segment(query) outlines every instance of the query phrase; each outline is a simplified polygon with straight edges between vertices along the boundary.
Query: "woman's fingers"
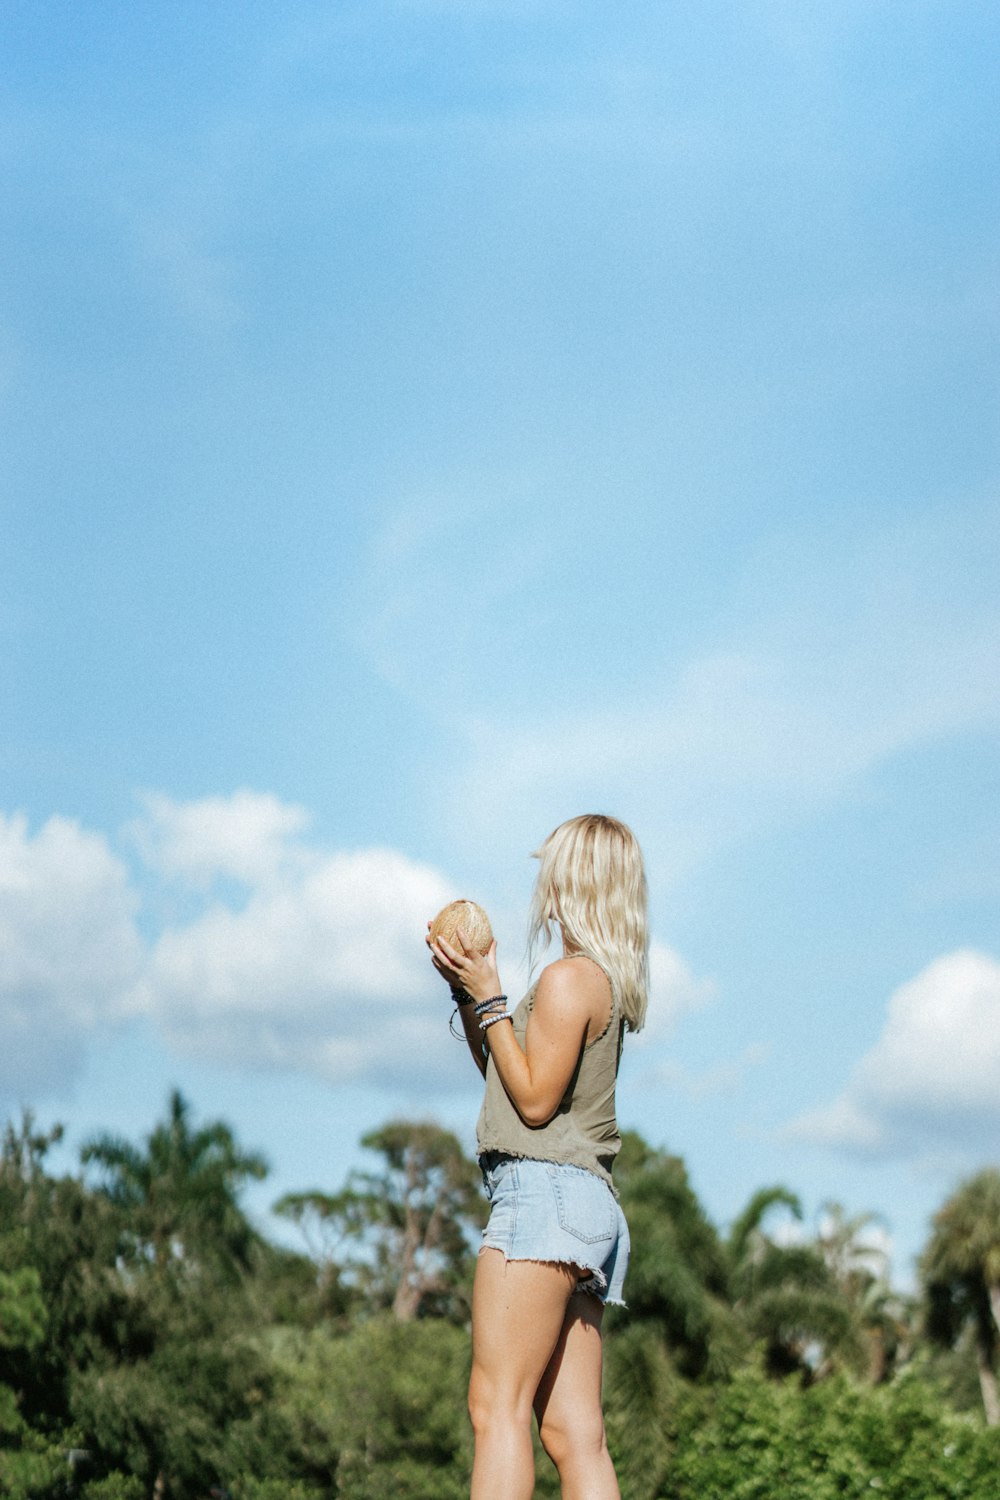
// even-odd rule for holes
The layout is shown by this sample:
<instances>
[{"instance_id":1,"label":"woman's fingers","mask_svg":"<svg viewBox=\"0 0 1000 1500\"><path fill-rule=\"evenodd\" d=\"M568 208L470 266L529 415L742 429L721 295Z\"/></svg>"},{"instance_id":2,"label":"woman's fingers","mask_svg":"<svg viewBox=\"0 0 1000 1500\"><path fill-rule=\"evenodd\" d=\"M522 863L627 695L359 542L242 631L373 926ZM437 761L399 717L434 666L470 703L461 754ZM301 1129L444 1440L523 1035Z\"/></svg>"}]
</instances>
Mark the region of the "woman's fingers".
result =
<instances>
[{"instance_id":1,"label":"woman's fingers","mask_svg":"<svg viewBox=\"0 0 1000 1500\"><path fill-rule=\"evenodd\" d=\"M497 944L494 939L486 955L471 946L465 931L459 928L450 941L440 936L427 939L434 967L449 981L453 988L462 988L478 998L495 993L500 985L495 958Z\"/></svg>"},{"instance_id":2,"label":"woman's fingers","mask_svg":"<svg viewBox=\"0 0 1000 1500\"><path fill-rule=\"evenodd\" d=\"M455 931L455 937L463 955L468 957L470 953L466 935L460 926Z\"/></svg>"}]
</instances>

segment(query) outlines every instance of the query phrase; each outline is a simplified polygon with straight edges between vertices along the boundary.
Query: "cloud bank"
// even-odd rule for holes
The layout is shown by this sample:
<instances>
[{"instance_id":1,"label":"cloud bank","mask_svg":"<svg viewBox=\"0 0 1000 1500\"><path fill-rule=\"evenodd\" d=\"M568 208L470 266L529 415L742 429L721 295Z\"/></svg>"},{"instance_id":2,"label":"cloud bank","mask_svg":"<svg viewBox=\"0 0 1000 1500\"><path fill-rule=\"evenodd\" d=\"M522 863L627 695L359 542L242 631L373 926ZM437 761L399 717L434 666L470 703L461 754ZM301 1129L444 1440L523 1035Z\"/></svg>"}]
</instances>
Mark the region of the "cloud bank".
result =
<instances>
[{"instance_id":1,"label":"cloud bank","mask_svg":"<svg viewBox=\"0 0 1000 1500\"><path fill-rule=\"evenodd\" d=\"M413 1079L415 1064L427 1082L453 1076L442 1012L448 1001L428 964L421 939L425 920L453 893L443 874L391 850L325 851L304 841L308 814L269 795L242 790L229 797L179 803L157 794L144 797L142 816L125 831L146 867L142 885L185 914L168 921L151 941L141 934L139 885L105 835L53 817L33 836L24 817L0 818L0 1093L18 1101L65 1090L79 1073L86 1042L134 1017L148 1017L174 1053L249 1067L276 1067L314 1074L332 1082L363 1079L378 1085Z\"/></svg>"},{"instance_id":2,"label":"cloud bank","mask_svg":"<svg viewBox=\"0 0 1000 1500\"><path fill-rule=\"evenodd\" d=\"M54 1080L73 1076L84 1041L102 1027L115 1024L130 1012L134 986L140 976L145 955L135 922L138 901L124 864L113 854L105 838L66 818L52 817L32 837L25 817L0 815L0 1088L17 1100L26 1101Z\"/></svg>"},{"instance_id":3,"label":"cloud bank","mask_svg":"<svg viewBox=\"0 0 1000 1500\"><path fill-rule=\"evenodd\" d=\"M918 1155L946 1146L979 1149L1000 1132L1000 962L983 953L965 948L938 958L891 995L883 1031L872 1049L857 1064L843 1091L832 1102L795 1120L785 1130L790 1138L873 1156Z\"/></svg>"},{"instance_id":4,"label":"cloud bank","mask_svg":"<svg viewBox=\"0 0 1000 1500\"><path fill-rule=\"evenodd\" d=\"M391 849L328 850L308 839L308 813L269 794L243 790L230 795L180 803L158 793L143 796L141 816L125 829L126 842L138 852L142 868L131 875L104 835L54 817L32 837L23 817L0 822L0 1092L23 1098L65 1089L79 1070L86 1043L106 1029L141 1016L151 1021L173 1054L248 1068L273 1068L317 1076L333 1084L362 1081L375 1087L412 1086L415 1077L436 1088L455 1088L454 1042L444 1023L448 1000L421 943L425 920L456 892L444 873ZM692 974L680 954L660 942L651 951L652 995L648 1026L639 1038L648 1056L686 1014L710 1000L714 987ZM153 936L142 936L140 885L152 908L170 913Z\"/></svg>"}]
</instances>

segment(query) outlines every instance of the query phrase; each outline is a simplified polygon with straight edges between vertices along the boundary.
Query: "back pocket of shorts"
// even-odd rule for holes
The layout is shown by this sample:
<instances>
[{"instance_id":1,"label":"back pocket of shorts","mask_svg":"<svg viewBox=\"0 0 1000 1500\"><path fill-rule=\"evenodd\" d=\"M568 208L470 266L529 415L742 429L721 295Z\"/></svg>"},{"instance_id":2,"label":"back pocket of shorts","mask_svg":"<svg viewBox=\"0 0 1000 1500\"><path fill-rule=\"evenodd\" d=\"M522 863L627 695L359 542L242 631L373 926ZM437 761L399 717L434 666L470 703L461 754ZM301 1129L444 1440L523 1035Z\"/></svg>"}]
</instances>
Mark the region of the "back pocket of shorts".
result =
<instances>
[{"instance_id":1,"label":"back pocket of shorts","mask_svg":"<svg viewBox=\"0 0 1000 1500\"><path fill-rule=\"evenodd\" d=\"M603 1181L591 1173L581 1169L566 1169L557 1165L550 1168L560 1227L583 1243L591 1244L614 1240L616 1231L616 1201Z\"/></svg>"}]
</instances>

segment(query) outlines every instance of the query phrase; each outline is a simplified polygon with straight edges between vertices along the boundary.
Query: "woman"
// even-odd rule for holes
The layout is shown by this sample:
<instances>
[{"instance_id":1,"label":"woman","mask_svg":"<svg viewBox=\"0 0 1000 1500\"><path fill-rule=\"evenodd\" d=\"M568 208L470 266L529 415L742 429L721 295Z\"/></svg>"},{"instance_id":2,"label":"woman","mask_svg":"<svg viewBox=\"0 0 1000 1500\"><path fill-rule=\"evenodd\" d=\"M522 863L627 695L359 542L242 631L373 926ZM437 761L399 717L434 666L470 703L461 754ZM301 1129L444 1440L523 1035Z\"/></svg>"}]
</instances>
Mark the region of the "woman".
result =
<instances>
[{"instance_id":1,"label":"woman","mask_svg":"<svg viewBox=\"0 0 1000 1500\"><path fill-rule=\"evenodd\" d=\"M605 1302L620 1302L628 1252L628 1231L611 1186L611 1166L621 1144L615 1115L615 1083L624 1029L639 1030L646 1010L648 963L645 878L639 845L626 825L603 815L584 815L560 825L543 844L532 907L529 951L559 927L564 957L548 965L511 1016L500 990L495 942L484 957L464 941L430 943L435 967L450 983L472 1056L487 1082L478 1128L479 1157L492 1207L474 1279L472 1318L473 1365L468 1399L476 1439L471 1500L529 1500L535 1487L530 1413L536 1413L542 1444L558 1468L563 1500L612 1500L620 1494L605 1439L601 1402L601 1322Z\"/></svg>"}]
</instances>

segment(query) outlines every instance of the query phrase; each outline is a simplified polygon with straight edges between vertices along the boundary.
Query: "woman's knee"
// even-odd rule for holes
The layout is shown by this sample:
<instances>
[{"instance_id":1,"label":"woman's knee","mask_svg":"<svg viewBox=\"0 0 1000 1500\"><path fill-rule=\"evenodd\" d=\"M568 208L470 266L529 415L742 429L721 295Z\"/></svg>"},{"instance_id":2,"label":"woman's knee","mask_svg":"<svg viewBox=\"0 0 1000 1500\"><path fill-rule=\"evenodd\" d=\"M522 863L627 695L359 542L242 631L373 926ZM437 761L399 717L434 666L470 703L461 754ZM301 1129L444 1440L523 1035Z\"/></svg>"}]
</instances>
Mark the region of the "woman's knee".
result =
<instances>
[{"instance_id":1,"label":"woman's knee","mask_svg":"<svg viewBox=\"0 0 1000 1500\"><path fill-rule=\"evenodd\" d=\"M473 1370L468 1389L468 1412L474 1432L480 1434L485 1428L488 1422L491 1409L490 1394L483 1379Z\"/></svg>"},{"instance_id":2,"label":"woman's knee","mask_svg":"<svg viewBox=\"0 0 1000 1500\"><path fill-rule=\"evenodd\" d=\"M521 1425L526 1427L530 1426L532 1415L531 1399L526 1395L519 1397L516 1392L505 1390L497 1385L474 1367L470 1381L468 1393L468 1410L474 1432L479 1436L497 1426Z\"/></svg>"},{"instance_id":3,"label":"woman's knee","mask_svg":"<svg viewBox=\"0 0 1000 1500\"><path fill-rule=\"evenodd\" d=\"M606 1446L604 1423L600 1410L582 1410L557 1413L545 1412L539 1425L539 1435L544 1449L557 1468L562 1468L568 1460L586 1460L600 1454Z\"/></svg>"}]
</instances>

